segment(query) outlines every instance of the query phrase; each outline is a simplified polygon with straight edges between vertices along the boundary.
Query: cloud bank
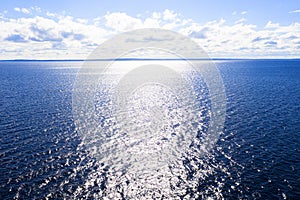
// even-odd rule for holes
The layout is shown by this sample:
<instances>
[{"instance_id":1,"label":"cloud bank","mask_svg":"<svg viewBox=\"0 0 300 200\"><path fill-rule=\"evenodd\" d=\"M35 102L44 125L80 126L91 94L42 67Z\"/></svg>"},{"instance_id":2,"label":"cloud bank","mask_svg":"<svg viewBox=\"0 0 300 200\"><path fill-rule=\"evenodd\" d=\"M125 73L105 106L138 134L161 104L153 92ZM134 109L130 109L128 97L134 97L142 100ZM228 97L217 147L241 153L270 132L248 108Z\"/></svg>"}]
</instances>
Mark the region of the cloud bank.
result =
<instances>
[{"instance_id":1,"label":"cloud bank","mask_svg":"<svg viewBox=\"0 0 300 200\"><path fill-rule=\"evenodd\" d=\"M16 8L13 10L21 15L19 18L7 18L5 13L0 14L0 53L0 59L84 59L99 45L107 39L119 33L140 28L160 28L177 31L182 34L190 37L200 45L211 57L242 58L283 57L300 57L300 23L294 23L284 26L274 22L270 21L263 27L258 28L256 25L247 23L246 19L242 18L232 23L227 22L225 18L205 23L199 23L191 19L185 18L181 14L167 9L162 12L155 12L142 15L138 17L129 15L123 12L119 12L107 13L103 16L96 17L92 20L77 18L63 14L52 13L44 11L37 7L30 8Z\"/></svg>"}]
</instances>

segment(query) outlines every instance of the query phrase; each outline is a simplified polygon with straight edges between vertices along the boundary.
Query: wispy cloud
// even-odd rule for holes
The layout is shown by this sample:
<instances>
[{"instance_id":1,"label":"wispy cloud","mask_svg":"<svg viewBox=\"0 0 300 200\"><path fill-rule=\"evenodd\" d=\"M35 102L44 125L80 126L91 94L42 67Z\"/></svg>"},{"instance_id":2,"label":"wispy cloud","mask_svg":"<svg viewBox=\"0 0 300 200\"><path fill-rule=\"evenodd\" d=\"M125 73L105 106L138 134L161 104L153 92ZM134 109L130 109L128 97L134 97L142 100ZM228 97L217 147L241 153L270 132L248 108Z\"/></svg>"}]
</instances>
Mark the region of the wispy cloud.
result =
<instances>
[{"instance_id":1,"label":"wispy cloud","mask_svg":"<svg viewBox=\"0 0 300 200\"><path fill-rule=\"evenodd\" d=\"M300 13L300 9L296 10L295 10L288 12L291 13Z\"/></svg>"},{"instance_id":2,"label":"wispy cloud","mask_svg":"<svg viewBox=\"0 0 300 200\"><path fill-rule=\"evenodd\" d=\"M25 14L30 14L31 13L29 9L25 8L14 7L16 8L13 9L17 12L21 12Z\"/></svg>"},{"instance_id":3,"label":"wispy cloud","mask_svg":"<svg viewBox=\"0 0 300 200\"><path fill-rule=\"evenodd\" d=\"M233 11L231 14L234 16L239 15L243 15L247 14L247 11L240 11L242 12Z\"/></svg>"},{"instance_id":4,"label":"wispy cloud","mask_svg":"<svg viewBox=\"0 0 300 200\"><path fill-rule=\"evenodd\" d=\"M242 23L246 22L247 20L244 18L242 18L240 19L236 21L235 20L235 24Z\"/></svg>"}]
</instances>

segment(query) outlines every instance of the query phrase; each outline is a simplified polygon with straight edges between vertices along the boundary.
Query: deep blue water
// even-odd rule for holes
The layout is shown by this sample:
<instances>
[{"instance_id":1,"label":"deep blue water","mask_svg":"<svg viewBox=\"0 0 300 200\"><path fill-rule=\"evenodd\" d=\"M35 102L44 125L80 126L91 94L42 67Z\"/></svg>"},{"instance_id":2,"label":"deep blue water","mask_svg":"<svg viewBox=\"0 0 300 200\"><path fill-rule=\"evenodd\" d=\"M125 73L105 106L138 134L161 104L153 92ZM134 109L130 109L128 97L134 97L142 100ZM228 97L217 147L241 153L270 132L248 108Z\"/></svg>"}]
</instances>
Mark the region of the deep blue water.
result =
<instances>
[{"instance_id":1,"label":"deep blue water","mask_svg":"<svg viewBox=\"0 0 300 200\"><path fill-rule=\"evenodd\" d=\"M211 197L217 199L296 199L300 197L300 60L228 60L215 62L222 75L227 97L227 104L225 129L211 155L204 158L203 162L194 162L193 157L188 158L183 164L188 175L179 178L176 187L184 189L177 194L182 198L204 198ZM110 177L109 173L96 173L101 166L82 146L81 138L77 134L73 120L72 109L72 88L81 62L8 62L0 62L0 195L0 199L42 199L47 197L51 199L74 198L93 199L97 193L107 197L112 190L106 184ZM130 197L130 193L124 191L125 185L115 185L121 197L126 198ZM201 172L206 178L198 179L195 185L184 186L188 179L195 177L201 177ZM157 192L163 196L163 190Z\"/></svg>"}]
</instances>

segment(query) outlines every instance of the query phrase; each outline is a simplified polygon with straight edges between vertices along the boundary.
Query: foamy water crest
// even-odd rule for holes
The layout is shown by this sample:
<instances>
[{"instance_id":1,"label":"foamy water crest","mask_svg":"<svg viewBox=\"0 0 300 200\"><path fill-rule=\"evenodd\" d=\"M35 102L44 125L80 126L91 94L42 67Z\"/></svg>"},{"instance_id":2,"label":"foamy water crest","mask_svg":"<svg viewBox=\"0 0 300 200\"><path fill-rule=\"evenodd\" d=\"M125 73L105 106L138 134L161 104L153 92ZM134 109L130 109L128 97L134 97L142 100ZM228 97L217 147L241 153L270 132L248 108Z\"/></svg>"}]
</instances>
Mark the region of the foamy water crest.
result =
<instances>
[{"instance_id":1,"label":"foamy water crest","mask_svg":"<svg viewBox=\"0 0 300 200\"><path fill-rule=\"evenodd\" d=\"M191 198L208 197L221 198L222 180L210 185L206 185L200 193L199 188L206 179L217 171L223 171L226 175L226 167L215 163L212 154L216 142L222 132L225 116L225 96L223 84L216 68L208 59L205 53L191 40L174 32L156 29L143 29L120 35L106 42L97 49L84 64L77 77L73 93L73 112L77 130L82 140L81 148L87 149L91 157L96 159L96 167L88 176L85 185L79 187L76 194L83 190L87 191L96 185L101 185L100 190L92 193L94 198L103 198L120 199L124 198L137 199L162 198ZM140 60L124 59L122 58L142 58L149 58ZM191 58L202 58L206 61L196 61Z\"/></svg>"}]
</instances>

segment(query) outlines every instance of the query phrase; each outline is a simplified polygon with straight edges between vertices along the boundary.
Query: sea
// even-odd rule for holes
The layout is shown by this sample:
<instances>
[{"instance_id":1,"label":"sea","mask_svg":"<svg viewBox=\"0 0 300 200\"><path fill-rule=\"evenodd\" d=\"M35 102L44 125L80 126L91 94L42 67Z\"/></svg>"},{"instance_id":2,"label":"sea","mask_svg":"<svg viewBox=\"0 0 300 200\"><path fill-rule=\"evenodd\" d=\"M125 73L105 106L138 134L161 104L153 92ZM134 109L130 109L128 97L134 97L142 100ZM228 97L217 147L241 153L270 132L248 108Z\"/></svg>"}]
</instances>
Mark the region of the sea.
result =
<instances>
[{"instance_id":1,"label":"sea","mask_svg":"<svg viewBox=\"0 0 300 200\"><path fill-rule=\"evenodd\" d=\"M137 126L126 134L119 130L112 118L104 117L103 109L109 109L111 105L105 92L95 94L95 109L99 118L99 126L103 126L93 135L87 133L90 138L86 138L77 124L74 115L74 91L75 83L83 63L82 61L0 61L0 200L17 199L300 199L300 59L283 59L229 60L213 60L219 72L226 96L226 107L223 127L216 142L203 154L207 147L201 137L207 133L211 117L211 102L204 99L210 96L201 79L193 78L193 86L202 85L196 90L199 112L194 112L193 106L175 107L181 103L170 101L173 97L159 86L151 85L135 91L133 100L139 105L146 106L149 99L164 104L167 114L156 108L159 114L157 123L164 129L156 128L151 132L144 130L142 126ZM151 118L151 107L137 107L147 116L131 115L135 123L140 123L137 119ZM145 98L134 97L142 92ZM195 123L187 123L195 119ZM96 154L92 146L97 148ZM150 135L155 132L162 134ZM185 135L188 131L188 141ZM181 135L176 133L182 131ZM191 142L186 146L182 145Z\"/></svg>"}]
</instances>

